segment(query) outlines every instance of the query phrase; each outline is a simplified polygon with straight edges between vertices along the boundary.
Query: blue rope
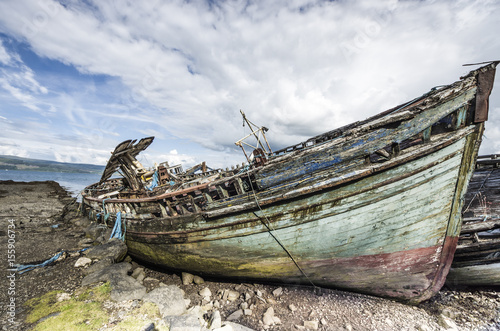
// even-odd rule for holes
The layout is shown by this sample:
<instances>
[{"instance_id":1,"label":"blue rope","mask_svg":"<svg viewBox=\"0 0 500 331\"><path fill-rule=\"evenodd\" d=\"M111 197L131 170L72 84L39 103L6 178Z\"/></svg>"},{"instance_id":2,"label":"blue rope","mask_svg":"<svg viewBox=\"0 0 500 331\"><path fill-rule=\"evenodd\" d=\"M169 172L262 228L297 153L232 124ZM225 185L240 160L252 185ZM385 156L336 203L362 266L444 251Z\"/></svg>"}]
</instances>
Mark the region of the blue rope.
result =
<instances>
[{"instance_id":1,"label":"blue rope","mask_svg":"<svg viewBox=\"0 0 500 331\"><path fill-rule=\"evenodd\" d=\"M125 214L124 215L123 228L124 226L123 233L122 230L122 225L121 212L117 212L119 213L116 213L116 218L114 226L111 235L109 239L116 238L122 240L124 242L126 229Z\"/></svg>"},{"instance_id":2,"label":"blue rope","mask_svg":"<svg viewBox=\"0 0 500 331\"><path fill-rule=\"evenodd\" d=\"M155 172L153 175L153 177L152 182L150 186L146 186L146 189L150 191L152 191L154 188L158 186L158 172L156 169Z\"/></svg>"},{"instance_id":3,"label":"blue rope","mask_svg":"<svg viewBox=\"0 0 500 331\"><path fill-rule=\"evenodd\" d=\"M33 270L40 267L44 267L56 261L65 252L64 250L56 254L51 258L39 264L24 265L16 264L15 266L16 268L16 272L20 274ZM76 252L82 252L88 249L89 248L85 248L78 251L73 251Z\"/></svg>"}]
</instances>

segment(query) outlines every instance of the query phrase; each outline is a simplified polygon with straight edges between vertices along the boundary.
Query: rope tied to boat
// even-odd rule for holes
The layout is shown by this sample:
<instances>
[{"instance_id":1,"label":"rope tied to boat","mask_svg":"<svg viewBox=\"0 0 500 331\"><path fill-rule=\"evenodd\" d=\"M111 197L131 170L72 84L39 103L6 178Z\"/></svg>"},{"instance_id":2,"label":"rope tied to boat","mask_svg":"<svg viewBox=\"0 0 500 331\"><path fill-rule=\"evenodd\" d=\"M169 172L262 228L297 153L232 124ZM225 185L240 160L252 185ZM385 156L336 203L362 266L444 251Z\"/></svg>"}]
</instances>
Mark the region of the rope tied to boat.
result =
<instances>
[{"instance_id":1,"label":"rope tied to boat","mask_svg":"<svg viewBox=\"0 0 500 331\"><path fill-rule=\"evenodd\" d=\"M115 238L119 239L123 241L125 240L126 226L126 213L124 213L123 222L123 232L122 229L122 221L121 212L117 212L116 214L116 218L114 226L112 230L112 232L109 239Z\"/></svg>"},{"instance_id":2,"label":"rope tied to boat","mask_svg":"<svg viewBox=\"0 0 500 331\"><path fill-rule=\"evenodd\" d=\"M268 232L286 253L301 273L308 281L314 288L314 291L320 293L319 289L308 276L300 266L291 253L285 246L279 238L275 230L271 228L271 223L268 217L266 216L259 203L248 171L247 172L247 176L249 180L250 185L256 203L260 211L264 217L266 221L260 216L255 212L252 213L257 217L258 217L262 224L267 228Z\"/></svg>"},{"instance_id":3,"label":"rope tied to boat","mask_svg":"<svg viewBox=\"0 0 500 331\"><path fill-rule=\"evenodd\" d=\"M63 250L55 254L54 256L47 260L41 263L37 264L32 264L24 265L18 264L14 265L15 269L15 270L18 274L22 274L29 271L34 270L34 269L47 266L58 260L62 255L64 253L79 253L84 251L88 249L88 247L80 250L67 252Z\"/></svg>"},{"instance_id":4,"label":"rope tied to boat","mask_svg":"<svg viewBox=\"0 0 500 331\"><path fill-rule=\"evenodd\" d=\"M154 172L151 184L148 186L146 186L146 189L149 191L151 191L158 186L159 179L158 178L158 172L156 169L155 172Z\"/></svg>"}]
</instances>

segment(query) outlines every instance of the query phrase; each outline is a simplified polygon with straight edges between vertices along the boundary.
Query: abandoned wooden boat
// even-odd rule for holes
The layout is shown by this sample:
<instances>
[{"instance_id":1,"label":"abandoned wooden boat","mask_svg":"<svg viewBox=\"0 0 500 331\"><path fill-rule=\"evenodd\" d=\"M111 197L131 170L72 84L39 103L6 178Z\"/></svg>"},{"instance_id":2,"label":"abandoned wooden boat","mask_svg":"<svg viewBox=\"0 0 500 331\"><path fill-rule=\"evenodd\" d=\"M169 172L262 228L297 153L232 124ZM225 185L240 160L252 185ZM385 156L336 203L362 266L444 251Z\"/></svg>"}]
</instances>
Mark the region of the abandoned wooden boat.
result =
<instances>
[{"instance_id":1,"label":"abandoned wooden boat","mask_svg":"<svg viewBox=\"0 0 500 331\"><path fill-rule=\"evenodd\" d=\"M84 189L82 205L91 217L112 226L117 218L126 225L126 241L130 254L139 259L170 268L211 276L289 283L303 283L344 289L418 303L433 296L443 285L455 252L461 225L462 200L472 174L488 111L488 99L492 89L497 62L493 62L467 74L454 84L435 88L422 96L365 120L319 135L299 144L272 153L265 137L266 127L256 128L244 117L253 133L236 143L246 153L248 164L244 167L228 170L209 170L200 165L186 172L180 167L161 164L154 169L144 169L135 156L152 143L153 137L124 142L116 147L99 182ZM257 144L247 153L249 138L256 138ZM110 178L117 170L122 174L120 178Z\"/></svg>"},{"instance_id":2,"label":"abandoned wooden boat","mask_svg":"<svg viewBox=\"0 0 500 331\"><path fill-rule=\"evenodd\" d=\"M500 155L486 155L478 158L477 165L466 194L463 212L464 216L462 228L456 252L447 280L447 284L453 286L500 286L500 164Z\"/></svg>"}]
</instances>

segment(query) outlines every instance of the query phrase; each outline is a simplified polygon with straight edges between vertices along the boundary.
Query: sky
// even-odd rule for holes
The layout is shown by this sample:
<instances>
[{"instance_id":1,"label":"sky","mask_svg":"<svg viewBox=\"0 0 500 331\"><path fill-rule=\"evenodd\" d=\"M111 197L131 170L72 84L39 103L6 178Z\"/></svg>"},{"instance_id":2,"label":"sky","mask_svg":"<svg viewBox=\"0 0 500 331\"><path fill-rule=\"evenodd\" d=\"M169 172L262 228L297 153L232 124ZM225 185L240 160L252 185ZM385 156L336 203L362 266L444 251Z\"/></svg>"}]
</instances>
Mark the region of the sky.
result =
<instances>
[{"instance_id":1,"label":"sky","mask_svg":"<svg viewBox=\"0 0 500 331\"><path fill-rule=\"evenodd\" d=\"M124 140L155 136L155 141L138 159L146 165L166 161L188 167L204 161L212 168L226 167L244 162L243 152L233 143L249 133L249 127L243 125L240 108L254 124L270 128L267 137L273 150L296 144L313 136L373 115L426 93L434 86L449 84L476 67L464 67L463 64L500 60L500 0L423 1L330 1L308 0L225 1L207 0L163 1L75 0L1 0L0 5L0 154L77 163L105 164L115 146ZM498 74L490 100L490 113L480 154L500 153L500 79Z\"/></svg>"}]
</instances>

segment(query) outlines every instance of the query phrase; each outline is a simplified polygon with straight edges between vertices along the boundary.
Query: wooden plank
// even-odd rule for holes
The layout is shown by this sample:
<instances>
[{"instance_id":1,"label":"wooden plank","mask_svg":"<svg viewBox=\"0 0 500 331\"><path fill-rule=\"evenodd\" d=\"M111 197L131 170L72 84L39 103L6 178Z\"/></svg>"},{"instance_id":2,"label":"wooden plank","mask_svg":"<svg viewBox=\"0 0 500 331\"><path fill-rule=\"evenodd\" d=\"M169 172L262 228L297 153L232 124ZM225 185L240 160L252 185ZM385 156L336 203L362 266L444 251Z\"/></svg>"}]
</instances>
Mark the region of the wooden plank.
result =
<instances>
[{"instance_id":1,"label":"wooden plank","mask_svg":"<svg viewBox=\"0 0 500 331\"><path fill-rule=\"evenodd\" d=\"M371 131L359 127L356 132L346 133L344 137L338 138L319 147L317 146L305 151L304 150L289 154L287 163L273 162L257 171L255 175L258 187L262 190L301 177L306 176L310 173L328 168L344 167L345 162L350 160L361 159L374 152L394 143L399 143L421 132L436 122L464 105L475 96L476 89L473 88L464 92L458 97L419 114L415 114L413 118L403 122L395 128L382 128Z\"/></svg>"}]
</instances>

